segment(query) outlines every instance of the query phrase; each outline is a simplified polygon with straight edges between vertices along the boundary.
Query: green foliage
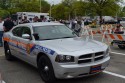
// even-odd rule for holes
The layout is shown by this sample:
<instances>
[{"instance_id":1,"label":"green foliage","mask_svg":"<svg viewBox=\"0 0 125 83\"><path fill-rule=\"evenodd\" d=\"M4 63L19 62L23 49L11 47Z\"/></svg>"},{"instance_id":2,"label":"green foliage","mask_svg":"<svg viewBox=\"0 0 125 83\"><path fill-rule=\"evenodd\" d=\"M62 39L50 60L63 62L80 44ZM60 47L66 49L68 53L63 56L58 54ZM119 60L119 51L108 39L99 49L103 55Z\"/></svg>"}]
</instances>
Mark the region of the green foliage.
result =
<instances>
[{"instance_id":1,"label":"green foliage","mask_svg":"<svg viewBox=\"0 0 125 83\"><path fill-rule=\"evenodd\" d=\"M121 2L121 0L88 0L89 2L90 7L89 5L89 7L96 12L96 14L100 16L101 19L103 15L106 16L106 15L111 16L115 16L119 11L120 7L118 3L119 2Z\"/></svg>"},{"instance_id":2,"label":"green foliage","mask_svg":"<svg viewBox=\"0 0 125 83\"><path fill-rule=\"evenodd\" d=\"M65 6L62 4L57 4L59 5L55 5L52 9L52 17L54 17L56 19L64 19L65 15L64 11L65 13Z\"/></svg>"},{"instance_id":3,"label":"green foliage","mask_svg":"<svg viewBox=\"0 0 125 83\"><path fill-rule=\"evenodd\" d=\"M0 8L3 9L8 9L10 6L10 0L0 0Z\"/></svg>"},{"instance_id":4,"label":"green foliage","mask_svg":"<svg viewBox=\"0 0 125 83\"><path fill-rule=\"evenodd\" d=\"M50 4L44 0L41 1L41 7L42 5L41 10L41 12L45 12L44 13L49 11L50 9ZM39 8L38 7L38 9L39 9Z\"/></svg>"},{"instance_id":5,"label":"green foliage","mask_svg":"<svg viewBox=\"0 0 125 83\"><path fill-rule=\"evenodd\" d=\"M3 12L5 12L5 10L7 11L11 14L13 14L17 12L40 12L40 0L0 0L0 9L4 10ZM48 12L50 8L50 4L46 1L45 0L41 0L41 11L44 13ZM3 15L2 13L1 15Z\"/></svg>"},{"instance_id":6,"label":"green foliage","mask_svg":"<svg viewBox=\"0 0 125 83\"><path fill-rule=\"evenodd\" d=\"M0 10L0 17L5 18L6 18L6 16L10 15L8 11L4 10Z\"/></svg>"},{"instance_id":7,"label":"green foliage","mask_svg":"<svg viewBox=\"0 0 125 83\"><path fill-rule=\"evenodd\" d=\"M86 14L86 10L87 4L86 3L81 1L78 1L74 3L73 6L74 12L72 12L76 15L74 16L84 16Z\"/></svg>"},{"instance_id":8,"label":"green foliage","mask_svg":"<svg viewBox=\"0 0 125 83\"><path fill-rule=\"evenodd\" d=\"M33 2L31 1L32 2L28 2L22 1L24 2L17 3L16 6L18 8L17 12L19 9L19 11L26 12L38 12L39 10L39 6L37 2Z\"/></svg>"},{"instance_id":9,"label":"green foliage","mask_svg":"<svg viewBox=\"0 0 125 83\"><path fill-rule=\"evenodd\" d=\"M125 8L124 6L122 10L122 7L118 4L123 2L123 0L62 0L62 3L55 5L52 6L52 17L56 18L57 19L69 19L74 18L78 16L95 16L99 15L100 17L103 16L125 16ZM4 17L5 16L7 15L5 14L13 14L17 12L40 12L40 0L0 0L0 16ZM45 0L41 0L41 12L45 13L50 11L50 4Z\"/></svg>"},{"instance_id":10,"label":"green foliage","mask_svg":"<svg viewBox=\"0 0 125 83\"><path fill-rule=\"evenodd\" d=\"M119 16L121 17L125 17L125 5L123 8L122 7L118 13Z\"/></svg>"}]
</instances>

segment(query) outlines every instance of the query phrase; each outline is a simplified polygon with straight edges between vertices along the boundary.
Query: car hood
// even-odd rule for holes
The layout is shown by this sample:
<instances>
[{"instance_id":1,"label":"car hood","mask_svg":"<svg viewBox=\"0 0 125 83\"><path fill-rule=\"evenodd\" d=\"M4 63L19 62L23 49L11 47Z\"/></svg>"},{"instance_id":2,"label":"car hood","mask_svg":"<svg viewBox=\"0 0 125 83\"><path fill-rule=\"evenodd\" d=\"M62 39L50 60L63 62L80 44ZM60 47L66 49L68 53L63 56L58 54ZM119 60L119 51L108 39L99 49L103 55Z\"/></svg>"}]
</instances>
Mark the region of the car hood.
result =
<instances>
[{"instance_id":1,"label":"car hood","mask_svg":"<svg viewBox=\"0 0 125 83\"><path fill-rule=\"evenodd\" d=\"M38 43L42 46L44 46L48 48L56 51L56 50L68 52L74 51L78 51L87 49L96 48L101 48L104 44L100 42L93 40L87 40L80 38L64 38L66 39L62 39L50 40L41 41Z\"/></svg>"}]
</instances>

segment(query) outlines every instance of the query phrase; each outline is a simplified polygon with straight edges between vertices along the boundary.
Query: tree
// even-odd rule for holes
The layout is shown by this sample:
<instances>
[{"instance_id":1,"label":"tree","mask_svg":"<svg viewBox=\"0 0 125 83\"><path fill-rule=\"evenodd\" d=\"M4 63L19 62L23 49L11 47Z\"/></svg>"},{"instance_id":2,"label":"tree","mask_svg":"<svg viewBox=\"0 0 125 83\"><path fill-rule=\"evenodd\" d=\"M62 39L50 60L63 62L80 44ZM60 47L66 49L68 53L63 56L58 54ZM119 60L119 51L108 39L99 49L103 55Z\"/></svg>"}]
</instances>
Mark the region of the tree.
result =
<instances>
[{"instance_id":1,"label":"tree","mask_svg":"<svg viewBox=\"0 0 125 83\"><path fill-rule=\"evenodd\" d=\"M62 4L57 4L59 5L55 5L52 9L52 15L54 18L59 20L60 19L65 19L65 6Z\"/></svg>"},{"instance_id":2,"label":"tree","mask_svg":"<svg viewBox=\"0 0 125 83\"><path fill-rule=\"evenodd\" d=\"M117 3L122 1L120 0L87 0L89 3L89 8L90 8L96 12L96 14L100 16L100 19L102 19L102 16L106 14L110 13L110 15L116 14L116 13L120 7ZM115 13L112 13L113 12Z\"/></svg>"},{"instance_id":3,"label":"tree","mask_svg":"<svg viewBox=\"0 0 125 83\"><path fill-rule=\"evenodd\" d=\"M4 18L9 15L11 14L8 12L8 11L0 9L0 17Z\"/></svg>"},{"instance_id":4,"label":"tree","mask_svg":"<svg viewBox=\"0 0 125 83\"><path fill-rule=\"evenodd\" d=\"M40 3L39 0L0 0L0 9L8 11L10 14L13 14L17 12L39 12L40 10L39 11L40 7ZM48 2L44 0L41 0L41 5L42 7L41 8L42 12L46 12L45 13L49 11L50 6Z\"/></svg>"},{"instance_id":5,"label":"tree","mask_svg":"<svg viewBox=\"0 0 125 83\"><path fill-rule=\"evenodd\" d=\"M78 0L63 0L62 3L64 6L69 8L70 9L69 12L69 17L73 18L74 16L74 14L73 10L74 12L73 4Z\"/></svg>"},{"instance_id":6,"label":"tree","mask_svg":"<svg viewBox=\"0 0 125 83\"><path fill-rule=\"evenodd\" d=\"M50 5L47 1L43 0L41 1L41 5L42 9L41 7L41 12L45 12L45 13L49 11L50 9Z\"/></svg>"},{"instance_id":7,"label":"tree","mask_svg":"<svg viewBox=\"0 0 125 83\"><path fill-rule=\"evenodd\" d=\"M120 17L125 17L125 6L122 8L121 9L118 14Z\"/></svg>"},{"instance_id":8,"label":"tree","mask_svg":"<svg viewBox=\"0 0 125 83\"><path fill-rule=\"evenodd\" d=\"M29 2L23 1L21 2L16 4L16 8L18 8L20 12L39 12L39 7L38 2L31 2L33 1Z\"/></svg>"},{"instance_id":9,"label":"tree","mask_svg":"<svg viewBox=\"0 0 125 83\"><path fill-rule=\"evenodd\" d=\"M78 16L84 16L85 15L87 3L82 1L76 1L78 2L74 2L73 5L74 12L73 12L76 18L77 15Z\"/></svg>"},{"instance_id":10,"label":"tree","mask_svg":"<svg viewBox=\"0 0 125 83\"><path fill-rule=\"evenodd\" d=\"M0 8L3 9L8 9L10 6L9 2L11 1L9 0L0 0Z\"/></svg>"}]
</instances>

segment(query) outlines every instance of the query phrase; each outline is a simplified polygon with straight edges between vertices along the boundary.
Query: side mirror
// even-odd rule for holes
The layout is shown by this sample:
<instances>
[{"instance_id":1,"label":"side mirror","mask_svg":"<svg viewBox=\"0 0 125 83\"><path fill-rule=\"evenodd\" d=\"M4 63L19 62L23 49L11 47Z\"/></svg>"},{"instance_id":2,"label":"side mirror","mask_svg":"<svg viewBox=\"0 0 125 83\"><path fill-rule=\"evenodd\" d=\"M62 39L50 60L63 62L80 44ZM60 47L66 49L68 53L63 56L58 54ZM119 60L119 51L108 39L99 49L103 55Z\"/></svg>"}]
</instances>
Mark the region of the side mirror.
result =
<instances>
[{"instance_id":1,"label":"side mirror","mask_svg":"<svg viewBox=\"0 0 125 83\"><path fill-rule=\"evenodd\" d=\"M24 34L23 33L22 38L26 39L30 39L30 35L28 34Z\"/></svg>"}]
</instances>

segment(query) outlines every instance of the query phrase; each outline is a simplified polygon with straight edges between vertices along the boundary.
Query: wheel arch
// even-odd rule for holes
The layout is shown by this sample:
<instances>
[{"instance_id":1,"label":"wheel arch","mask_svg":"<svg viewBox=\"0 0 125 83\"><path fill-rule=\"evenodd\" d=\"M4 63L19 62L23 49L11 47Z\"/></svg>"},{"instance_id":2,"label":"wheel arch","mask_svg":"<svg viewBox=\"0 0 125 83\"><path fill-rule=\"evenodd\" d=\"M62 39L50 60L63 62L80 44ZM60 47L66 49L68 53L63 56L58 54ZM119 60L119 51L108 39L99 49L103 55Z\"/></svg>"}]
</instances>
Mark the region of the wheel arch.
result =
<instances>
[{"instance_id":1,"label":"wheel arch","mask_svg":"<svg viewBox=\"0 0 125 83\"><path fill-rule=\"evenodd\" d=\"M46 56L50 59L48 56L48 55L42 52L41 52L39 53L38 53L36 61L37 62L37 66L38 66L38 62L41 56ZM50 60L50 61L51 61L52 60Z\"/></svg>"}]
</instances>

